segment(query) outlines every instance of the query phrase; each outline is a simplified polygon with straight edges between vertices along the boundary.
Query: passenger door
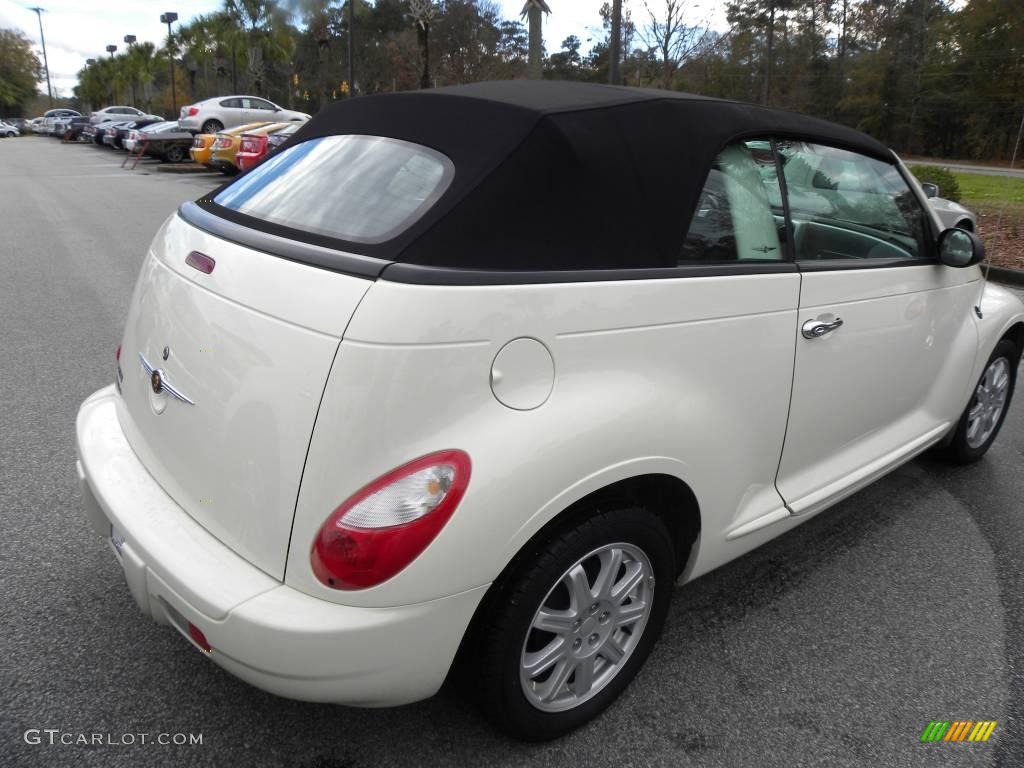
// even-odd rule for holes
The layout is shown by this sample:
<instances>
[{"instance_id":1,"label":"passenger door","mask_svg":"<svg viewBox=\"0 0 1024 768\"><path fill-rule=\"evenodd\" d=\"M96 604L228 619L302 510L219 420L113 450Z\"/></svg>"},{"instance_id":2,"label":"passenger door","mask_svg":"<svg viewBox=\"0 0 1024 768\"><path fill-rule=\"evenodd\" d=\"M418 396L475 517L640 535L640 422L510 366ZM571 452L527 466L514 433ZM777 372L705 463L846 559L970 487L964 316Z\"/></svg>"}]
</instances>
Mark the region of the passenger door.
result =
<instances>
[{"instance_id":1,"label":"passenger door","mask_svg":"<svg viewBox=\"0 0 1024 768\"><path fill-rule=\"evenodd\" d=\"M244 122L266 122L272 120L273 111L273 107L270 103L260 99L252 98L242 98L245 118Z\"/></svg>"},{"instance_id":2,"label":"passenger door","mask_svg":"<svg viewBox=\"0 0 1024 768\"><path fill-rule=\"evenodd\" d=\"M791 408L777 485L793 514L811 513L853 491L936 441L955 420L964 404L977 341L972 314L980 271L975 268L954 269L937 262L935 227L897 166L845 150L798 141L781 141L777 147L792 224L794 246L802 283L797 327L793 329L796 352Z\"/></svg>"},{"instance_id":3,"label":"passenger door","mask_svg":"<svg viewBox=\"0 0 1024 768\"><path fill-rule=\"evenodd\" d=\"M790 257L781 196L771 189L775 161L769 141L747 141L730 145L718 155L707 176L678 259L679 267L693 269L696 277L707 269L708 279L686 279L671 288L677 322L665 324L666 340L660 346L668 353L666 363L677 380L680 402L674 414L694 410L693 423L702 423L704 416L712 416L716 425L699 434L685 432L678 437L699 475L709 480L721 470L729 476L727 492L709 494L706 534L710 540L739 538L789 514L774 484L784 440L794 358L791 330L797 317L800 278Z\"/></svg>"}]
</instances>

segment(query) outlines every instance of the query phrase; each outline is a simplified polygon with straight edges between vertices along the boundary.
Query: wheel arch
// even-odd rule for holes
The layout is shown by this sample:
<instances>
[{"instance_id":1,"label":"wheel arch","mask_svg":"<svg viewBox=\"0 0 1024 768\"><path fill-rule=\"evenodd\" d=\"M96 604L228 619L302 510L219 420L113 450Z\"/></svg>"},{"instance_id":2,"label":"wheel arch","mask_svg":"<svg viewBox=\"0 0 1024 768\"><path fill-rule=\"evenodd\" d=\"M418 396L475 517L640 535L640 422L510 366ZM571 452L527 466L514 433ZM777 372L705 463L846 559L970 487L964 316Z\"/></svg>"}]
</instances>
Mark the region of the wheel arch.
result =
<instances>
[{"instance_id":1,"label":"wheel arch","mask_svg":"<svg viewBox=\"0 0 1024 768\"><path fill-rule=\"evenodd\" d=\"M633 504L644 507L658 516L668 529L676 556L675 566L677 578L685 572L687 565L693 561L701 529L701 515L698 499L688 483L675 475L653 472L629 477L612 482L588 493L555 515L527 540L507 563L482 598L465 632L449 673L449 678L458 677L465 671L464 662L473 655L479 641L480 626L493 606L501 602L512 577L524 561L536 557L544 543L561 531L579 523L596 509L611 504Z\"/></svg>"},{"instance_id":2,"label":"wheel arch","mask_svg":"<svg viewBox=\"0 0 1024 768\"><path fill-rule=\"evenodd\" d=\"M1024 321L1019 321L1007 329L1001 338L1008 339L1013 342L1019 354L1024 352Z\"/></svg>"}]
</instances>

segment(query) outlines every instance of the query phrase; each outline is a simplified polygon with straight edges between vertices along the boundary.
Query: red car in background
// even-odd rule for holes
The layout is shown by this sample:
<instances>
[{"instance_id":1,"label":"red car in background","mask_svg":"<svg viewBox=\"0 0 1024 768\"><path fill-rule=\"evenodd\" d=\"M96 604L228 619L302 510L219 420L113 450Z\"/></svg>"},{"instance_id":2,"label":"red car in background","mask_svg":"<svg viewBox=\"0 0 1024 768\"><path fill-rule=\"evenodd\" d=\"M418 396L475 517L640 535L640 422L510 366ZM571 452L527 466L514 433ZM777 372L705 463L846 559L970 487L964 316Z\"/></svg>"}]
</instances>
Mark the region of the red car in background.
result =
<instances>
[{"instance_id":1,"label":"red car in background","mask_svg":"<svg viewBox=\"0 0 1024 768\"><path fill-rule=\"evenodd\" d=\"M236 155L236 162L239 169L244 172L255 166L282 144L302 126L296 122L269 134L243 133L240 142L239 149Z\"/></svg>"}]
</instances>

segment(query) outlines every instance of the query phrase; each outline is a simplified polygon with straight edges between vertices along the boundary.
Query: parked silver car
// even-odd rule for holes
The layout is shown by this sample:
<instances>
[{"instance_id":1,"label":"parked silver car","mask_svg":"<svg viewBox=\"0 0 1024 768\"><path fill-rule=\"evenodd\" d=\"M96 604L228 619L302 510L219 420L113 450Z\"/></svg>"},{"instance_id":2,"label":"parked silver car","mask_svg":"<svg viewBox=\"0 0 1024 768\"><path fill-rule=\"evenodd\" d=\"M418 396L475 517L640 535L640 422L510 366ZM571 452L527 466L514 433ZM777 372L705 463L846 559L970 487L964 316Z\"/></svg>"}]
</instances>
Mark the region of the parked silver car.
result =
<instances>
[{"instance_id":1,"label":"parked silver car","mask_svg":"<svg viewBox=\"0 0 1024 768\"><path fill-rule=\"evenodd\" d=\"M17 126L0 120L0 137L14 137L20 135L20 131Z\"/></svg>"},{"instance_id":2,"label":"parked silver car","mask_svg":"<svg viewBox=\"0 0 1024 768\"><path fill-rule=\"evenodd\" d=\"M226 128L232 128L252 122L277 122L304 121L310 119L310 114L285 109L263 98L250 96L227 96L213 98L182 107L178 121L179 127L183 130L205 133L216 133Z\"/></svg>"},{"instance_id":3,"label":"parked silver car","mask_svg":"<svg viewBox=\"0 0 1024 768\"><path fill-rule=\"evenodd\" d=\"M162 116L148 114L143 111L131 106L118 105L104 108L90 113L90 123L95 124L110 120L143 120L148 119L161 120Z\"/></svg>"},{"instance_id":4,"label":"parked silver car","mask_svg":"<svg viewBox=\"0 0 1024 768\"><path fill-rule=\"evenodd\" d=\"M977 219L976 214L965 207L956 202L940 197L940 190L938 186L932 183L925 182L921 185L930 206L938 216L945 228L956 228L965 229L973 232L976 231Z\"/></svg>"}]
</instances>

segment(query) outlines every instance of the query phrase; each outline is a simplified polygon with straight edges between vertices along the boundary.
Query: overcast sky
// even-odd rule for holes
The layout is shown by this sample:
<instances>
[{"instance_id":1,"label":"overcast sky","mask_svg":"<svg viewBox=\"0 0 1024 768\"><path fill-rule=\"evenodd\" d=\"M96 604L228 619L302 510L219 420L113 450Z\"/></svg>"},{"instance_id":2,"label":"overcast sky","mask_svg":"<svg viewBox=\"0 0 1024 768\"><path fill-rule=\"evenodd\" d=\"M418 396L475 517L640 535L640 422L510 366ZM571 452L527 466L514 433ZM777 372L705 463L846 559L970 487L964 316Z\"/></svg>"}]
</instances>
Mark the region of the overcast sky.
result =
<instances>
[{"instance_id":1,"label":"overcast sky","mask_svg":"<svg viewBox=\"0 0 1024 768\"><path fill-rule=\"evenodd\" d=\"M102 2L83 0L0 0L0 28L17 28L31 39L41 54L37 16L28 8L37 4L47 9L42 15L52 82L60 96L71 96L77 73L84 65L87 58L106 55L105 46L116 43L119 51L124 48L123 37L128 34L136 35L139 42L150 41L160 45L166 37L166 27L159 22L160 14L167 10L178 12L181 22L219 8L220 0L145 0ZM600 8L604 0L548 0L553 13L544 20L544 39L549 51L559 49L562 40L573 33L582 39L585 52L601 35ZM711 14L712 25L719 29L724 23L723 4L712 0L698 0L689 4L691 22L698 22ZM524 0L499 0L507 18L517 18ZM642 0L624 0L638 23L646 16ZM659 5L659 0L649 0L653 8ZM40 88L45 92L45 79Z\"/></svg>"}]
</instances>

